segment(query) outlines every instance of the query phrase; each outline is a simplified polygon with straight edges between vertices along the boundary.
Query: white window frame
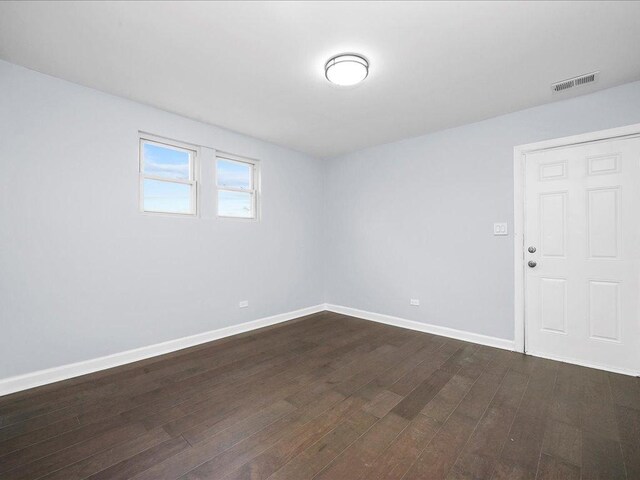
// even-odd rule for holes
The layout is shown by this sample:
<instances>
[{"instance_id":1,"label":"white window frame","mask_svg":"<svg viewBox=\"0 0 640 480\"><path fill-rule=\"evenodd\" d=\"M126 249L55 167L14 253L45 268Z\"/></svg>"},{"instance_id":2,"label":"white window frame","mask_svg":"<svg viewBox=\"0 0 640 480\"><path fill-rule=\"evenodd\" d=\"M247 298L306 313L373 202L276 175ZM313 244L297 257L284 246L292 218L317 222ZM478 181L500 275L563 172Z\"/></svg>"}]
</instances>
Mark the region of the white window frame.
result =
<instances>
[{"instance_id":1,"label":"white window frame","mask_svg":"<svg viewBox=\"0 0 640 480\"><path fill-rule=\"evenodd\" d=\"M216 216L220 218L251 221L259 221L260 213L259 207L260 203L259 197L260 193L260 163L258 160L218 151L216 153L214 173L214 182L216 194L215 197L215 203ZM247 164L251 166L251 189L228 187L219 186L217 177L218 173L218 160L223 160ZM253 201L252 205L253 217L244 217L224 215L219 214L219 191L226 191L247 193L251 193Z\"/></svg>"},{"instance_id":2,"label":"white window frame","mask_svg":"<svg viewBox=\"0 0 640 480\"><path fill-rule=\"evenodd\" d=\"M190 217L196 217L199 212L198 197L198 156L199 150L196 146L189 144L148 134L139 134L139 212L149 215ZM163 212L144 210L144 181L146 179L178 184L189 185L191 196L190 201L191 211L187 213L175 212ZM144 143L154 144L163 147L189 153L189 179L173 179L161 176L144 174Z\"/></svg>"}]
</instances>

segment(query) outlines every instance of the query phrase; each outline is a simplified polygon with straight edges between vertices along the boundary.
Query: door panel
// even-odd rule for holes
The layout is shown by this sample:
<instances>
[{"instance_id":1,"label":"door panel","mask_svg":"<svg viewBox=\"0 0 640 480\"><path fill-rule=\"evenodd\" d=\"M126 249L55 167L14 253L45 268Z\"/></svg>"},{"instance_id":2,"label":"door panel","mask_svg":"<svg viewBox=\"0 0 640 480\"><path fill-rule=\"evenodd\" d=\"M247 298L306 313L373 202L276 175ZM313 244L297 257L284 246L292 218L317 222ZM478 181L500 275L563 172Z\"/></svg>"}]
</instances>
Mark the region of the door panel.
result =
<instances>
[{"instance_id":1,"label":"door panel","mask_svg":"<svg viewBox=\"0 0 640 480\"><path fill-rule=\"evenodd\" d=\"M592 189L588 191L588 201L587 205L588 213L588 235L589 253L591 259L600 258L606 258L615 259L618 255L619 223L618 218L618 206L619 188L612 188Z\"/></svg>"},{"instance_id":2,"label":"door panel","mask_svg":"<svg viewBox=\"0 0 640 480\"><path fill-rule=\"evenodd\" d=\"M525 350L530 353L616 370L640 373L640 175L640 138L604 141L526 154L524 259L525 265ZM527 250L530 246L537 248L533 254ZM527 266L530 261L536 264L532 267Z\"/></svg>"},{"instance_id":3,"label":"door panel","mask_svg":"<svg viewBox=\"0 0 640 480\"><path fill-rule=\"evenodd\" d=\"M620 341L619 304L619 282L589 281L589 314L590 338L598 340Z\"/></svg>"},{"instance_id":4,"label":"door panel","mask_svg":"<svg viewBox=\"0 0 640 480\"><path fill-rule=\"evenodd\" d=\"M566 333L566 320L567 310L566 306L567 300L567 290L566 279L544 278L540 278L541 328L544 330L559 333Z\"/></svg>"},{"instance_id":5,"label":"door panel","mask_svg":"<svg viewBox=\"0 0 640 480\"><path fill-rule=\"evenodd\" d=\"M566 223L566 192L555 192L553 193L545 193L540 195L540 242L541 254L546 257L565 257Z\"/></svg>"}]
</instances>

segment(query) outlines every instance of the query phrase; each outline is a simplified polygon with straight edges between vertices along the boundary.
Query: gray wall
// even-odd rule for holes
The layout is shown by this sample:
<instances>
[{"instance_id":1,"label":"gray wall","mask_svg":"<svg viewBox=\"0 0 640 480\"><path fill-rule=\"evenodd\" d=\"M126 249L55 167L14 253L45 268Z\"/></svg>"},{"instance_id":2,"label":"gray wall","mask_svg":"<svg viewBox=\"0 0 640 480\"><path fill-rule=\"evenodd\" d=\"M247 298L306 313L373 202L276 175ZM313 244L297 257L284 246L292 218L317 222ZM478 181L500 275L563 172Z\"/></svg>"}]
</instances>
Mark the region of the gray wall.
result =
<instances>
[{"instance_id":1,"label":"gray wall","mask_svg":"<svg viewBox=\"0 0 640 480\"><path fill-rule=\"evenodd\" d=\"M327 161L325 173L325 221L326 227L325 300L330 303L507 339L514 338L513 299L513 237L493 237L492 223L506 221L513 230L513 148L517 145L640 122L640 81L630 84L436 133L364 150ZM409 306L409 298L420 298L421 307Z\"/></svg>"},{"instance_id":2,"label":"gray wall","mask_svg":"<svg viewBox=\"0 0 640 480\"><path fill-rule=\"evenodd\" d=\"M81 361L327 302L509 339L513 338L513 237L493 237L492 222L507 221L513 228L513 146L525 143L640 122L640 82L466 126L374 148L322 162L293 151L40 74L0 61L0 378ZM216 219L210 194L203 190L201 218L156 217L138 213L137 138L139 130L262 160L262 219L258 222ZM203 149L204 173L210 172L214 150ZM421 307L409 307L409 298L420 298ZM250 300L249 309L238 309L239 300Z\"/></svg>"},{"instance_id":3,"label":"gray wall","mask_svg":"<svg viewBox=\"0 0 640 480\"><path fill-rule=\"evenodd\" d=\"M0 60L0 378L89 359L318 304L323 301L321 259L322 163L302 154L40 74ZM214 218L213 202L204 202L204 219L149 216L138 213L138 130L260 159L262 168L262 219L258 222ZM249 300L249 308L238 309L239 300Z\"/></svg>"}]
</instances>

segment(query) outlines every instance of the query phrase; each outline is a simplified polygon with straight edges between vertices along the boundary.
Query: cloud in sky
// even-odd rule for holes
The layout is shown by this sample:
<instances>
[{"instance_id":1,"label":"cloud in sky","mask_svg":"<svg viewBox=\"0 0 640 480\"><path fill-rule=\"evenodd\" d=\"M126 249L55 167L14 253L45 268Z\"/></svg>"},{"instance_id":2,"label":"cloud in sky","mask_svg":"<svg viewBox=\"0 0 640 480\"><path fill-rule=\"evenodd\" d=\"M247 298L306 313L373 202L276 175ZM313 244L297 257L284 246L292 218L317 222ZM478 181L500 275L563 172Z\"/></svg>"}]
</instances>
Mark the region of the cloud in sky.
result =
<instances>
[{"instance_id":1,"label":"cloud in sky","mask_svg":"<svg viewBox=\"0 0 640 480\"><path fill-rule=\"evenodd\" d=\"M218 186L223 186L235 188L240 188L251 189L251 165L244 163L232 161L224 159L217 159L217 182Z\"/></svg>"},{"instance_id":2,"label":"cloud in sky","mask_svg":"<svg viewBox=\"0 0 640 480\"><path fill-rule=\"evenodd\" d=\"M144 143L144 174L169 178L182 179L189 179L190 155L186 152L176 150L149 143Z\"/></svg>"}]
</instances>

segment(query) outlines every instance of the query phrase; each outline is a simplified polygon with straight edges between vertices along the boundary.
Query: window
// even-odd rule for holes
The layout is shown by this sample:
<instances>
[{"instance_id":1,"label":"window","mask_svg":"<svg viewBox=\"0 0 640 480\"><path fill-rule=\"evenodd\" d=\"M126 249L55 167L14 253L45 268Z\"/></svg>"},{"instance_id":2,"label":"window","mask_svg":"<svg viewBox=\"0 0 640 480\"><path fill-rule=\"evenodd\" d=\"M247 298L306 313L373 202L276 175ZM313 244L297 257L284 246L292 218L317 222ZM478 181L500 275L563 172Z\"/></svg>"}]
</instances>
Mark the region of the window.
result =
<instances>
[{"instance_id":1,"label":"window","mask_svg":"<svg viewBox=\"0 0 640 480\"><path fill-rule=\"evenodd\" d=\"M160 139L141 137L140 142L140 207L142 212L164 213L190 215L196 215L196 191L195 166L196 148Z\"/></svg>"},{"instance_id":2,"label":"window","mask_svg":"<svg viewBox=\"0 0 640 480\"><path fill-rule=\"evenodd\" d=\"M218 216L253 219L257 218L257 172L258 166L255 161L228 155L219 155L216 164L217 206Z\"/></svg>"}]
</instances>

